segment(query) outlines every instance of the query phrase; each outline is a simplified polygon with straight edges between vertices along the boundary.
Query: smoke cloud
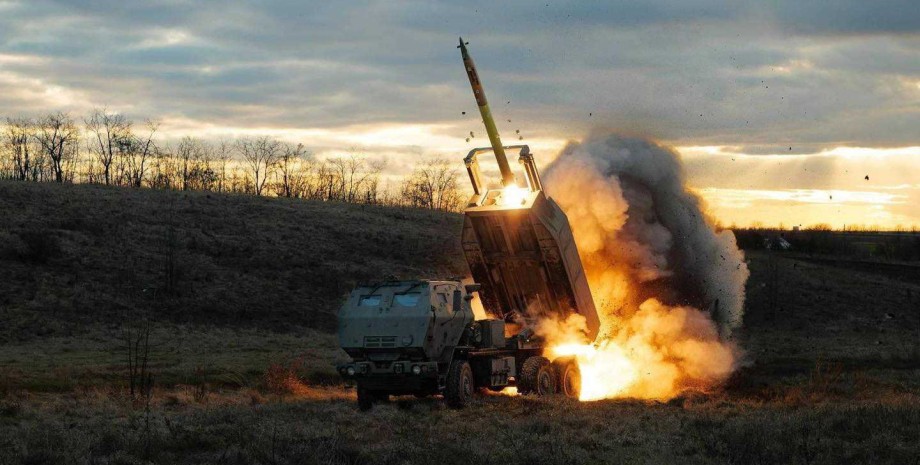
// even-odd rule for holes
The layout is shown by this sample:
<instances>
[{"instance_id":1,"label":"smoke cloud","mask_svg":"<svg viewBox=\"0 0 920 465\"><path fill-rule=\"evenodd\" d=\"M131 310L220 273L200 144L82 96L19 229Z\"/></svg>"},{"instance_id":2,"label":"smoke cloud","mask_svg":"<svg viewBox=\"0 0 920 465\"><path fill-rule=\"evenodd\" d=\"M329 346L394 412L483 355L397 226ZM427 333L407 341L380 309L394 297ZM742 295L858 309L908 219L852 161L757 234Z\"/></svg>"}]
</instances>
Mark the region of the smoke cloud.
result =
<instances>
[{"instance_id":1,"label":"smoke cloud","mask_svg":"<svg viewBox=\"0 0 920 465\"><path fill-rule=\"evenodd\" d=\"M629 396L667 399L689 386L704 388L725 380L735 367L738 351L727 339L742 323L745 285L749 272L731 230L718 231L699 197L688 190L679 157L674 151L648 140L609 134L593 134L581 143L571 143L545 171L546 192L562 207L569 219L601 319L601 334L592 346L577 340L579 318L543 323L536 330L552 342L555 355L578 355L583 377L582 399Z\"/></svg>"}]
</instances>

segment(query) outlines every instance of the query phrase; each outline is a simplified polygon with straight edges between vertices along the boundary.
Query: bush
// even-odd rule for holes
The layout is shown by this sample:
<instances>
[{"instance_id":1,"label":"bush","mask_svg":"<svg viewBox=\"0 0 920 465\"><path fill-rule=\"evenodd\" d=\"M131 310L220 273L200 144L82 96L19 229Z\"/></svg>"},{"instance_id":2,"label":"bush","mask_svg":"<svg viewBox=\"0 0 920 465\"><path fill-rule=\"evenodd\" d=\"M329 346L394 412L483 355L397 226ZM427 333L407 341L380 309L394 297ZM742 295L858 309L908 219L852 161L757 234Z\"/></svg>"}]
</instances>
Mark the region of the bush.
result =
<instances>
[{"instance_id":1,"label":"bush","mask_svg":"<svg viewBox=\"0 0 920 465\"><path fill-rule=\"evenodd\" d=\"M270 365L264 375L263 384L265 389L269 392L280 395L291 394L297 395L303 393L306 387L301 380L297 372L303 369L303 362L300 358L289 363L274 363Z\"/></svg>"}]
</instances>

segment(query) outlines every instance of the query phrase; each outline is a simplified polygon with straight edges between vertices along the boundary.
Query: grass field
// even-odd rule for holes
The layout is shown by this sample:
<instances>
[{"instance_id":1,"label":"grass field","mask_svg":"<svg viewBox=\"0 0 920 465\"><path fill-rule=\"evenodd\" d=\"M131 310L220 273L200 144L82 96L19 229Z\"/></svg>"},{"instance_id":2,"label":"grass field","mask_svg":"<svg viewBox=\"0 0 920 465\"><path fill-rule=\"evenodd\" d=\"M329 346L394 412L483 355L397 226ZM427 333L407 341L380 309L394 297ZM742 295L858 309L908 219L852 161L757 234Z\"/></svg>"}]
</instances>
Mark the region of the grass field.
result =
<instances>
[{"instance_id":1,"label":"grass field","mask_svg":"<svg viewBox=\"0 0 920 465\"><path fill-rule=\"evenodd\" d=\"M343 357L331 332L337 302L354 282L383 274L403 276L445 276L465 274L457 237L459 216L422 211L217 195L0 182L0 339L0 463L384 463L388 464L723 463L763 464L920 463L920 284L887 268L868 267L841 260L817 260L762 251L748 253L751 271L744 328L735 336L746 353L743 366L724 387L708 393L689 393L668 402L614 400L584 403L563 399L483 395L463 411L448 410L436 399L396 399L365 414L356 410L353 391L339 383L331 367ZM124 331L150 320L150 371L154 381L148 397L128 395Z\"/></svg>"}]
</instances>

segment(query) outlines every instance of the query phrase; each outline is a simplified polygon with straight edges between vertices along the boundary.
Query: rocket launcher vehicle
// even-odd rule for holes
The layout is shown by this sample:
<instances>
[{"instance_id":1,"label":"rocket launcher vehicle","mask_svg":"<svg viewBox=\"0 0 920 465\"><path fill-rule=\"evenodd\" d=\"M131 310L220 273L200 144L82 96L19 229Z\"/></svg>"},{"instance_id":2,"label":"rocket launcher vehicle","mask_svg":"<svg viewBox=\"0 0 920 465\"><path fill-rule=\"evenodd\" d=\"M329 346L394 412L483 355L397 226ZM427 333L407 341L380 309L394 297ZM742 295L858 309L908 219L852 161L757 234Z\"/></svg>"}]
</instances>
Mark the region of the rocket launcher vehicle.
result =
<instances>
[{"instance_id":1,"label":"rocket launcher vehicle","mask_svg":"<svg viewBox=\"0 0 920 465\"><path fill-rule=\"evenodd\" d=\"M563 319L576 312L585 318L589 339L594 340L601 325L567 217L558 205L545 194L533 156L527 145L503 146L474 63L462 38L459 45L467 74L492 147L472 149L464 160L474 192L464 212L462 239L463 250L474 280L482 286L479 295L485 309L509 323L534 322L543 318ZM490 151L495 155L501 176L501 186L484 186L477 158L481 154ZM523 170L523 185L519 184L508 163L505 151L516 151Z\"/></svg>"},{"instance_id":2,"label":"rocket launcher vehicle","mask_svg":"<svg viewBox=\"0 0 920 465\"><path fill-rule=\"evenodd\" d=\"M549 395L559 393L577 399L580 391L580 369L574 357L548 358L544 339L532 332L532 324L544 318L564 319L576 312L585 318L588 335L593 341L599 329L599 321L568 220L558 205L544 194L534 159L527 145L503 146L471 57L461 39L460 48L467 71L492 147L472 149L465 160L474 191L464 212L462 244L475 283L465 284L458 280L380 281L358 284L339 311L339 344L352 360L336 367L343 379L356 384L359 409L366 410L391 395L443 395L448 406L463 407L478 388L499 391L514 385L520 394ZM476 157L490 150L496 157L501 175L500 186L484 186ZM524 174L520 185L508 163L505 151L517 151ZM471 306L477 292L490 318L476 320Z\"/></svg>"}]
</instances>

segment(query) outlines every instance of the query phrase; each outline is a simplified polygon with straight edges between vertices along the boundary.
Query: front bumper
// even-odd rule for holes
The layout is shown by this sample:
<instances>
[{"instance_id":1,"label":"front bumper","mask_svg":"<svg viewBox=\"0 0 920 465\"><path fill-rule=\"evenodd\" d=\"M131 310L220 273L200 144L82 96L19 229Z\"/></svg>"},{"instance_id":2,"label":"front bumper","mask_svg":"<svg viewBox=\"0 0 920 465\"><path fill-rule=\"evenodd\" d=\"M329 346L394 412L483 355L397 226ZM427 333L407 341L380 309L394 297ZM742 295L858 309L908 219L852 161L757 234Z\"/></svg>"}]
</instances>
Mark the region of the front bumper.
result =
<instances>
[{"instance_id":1,"label":"front bumper","mask_svg":"<svg viewBox=\"0 0 920 465\"><path fill-rule=\"evenodd\" d=\"M417 390L424 389L431 385L432 381L436 381L438 376L438 362L417 362L401 361L384 363L368 361L361 361L337 365L337 371L347 381L353 381L358 383L363 387L370 389L403 390Z\"/></svg>"}]
</instances>

